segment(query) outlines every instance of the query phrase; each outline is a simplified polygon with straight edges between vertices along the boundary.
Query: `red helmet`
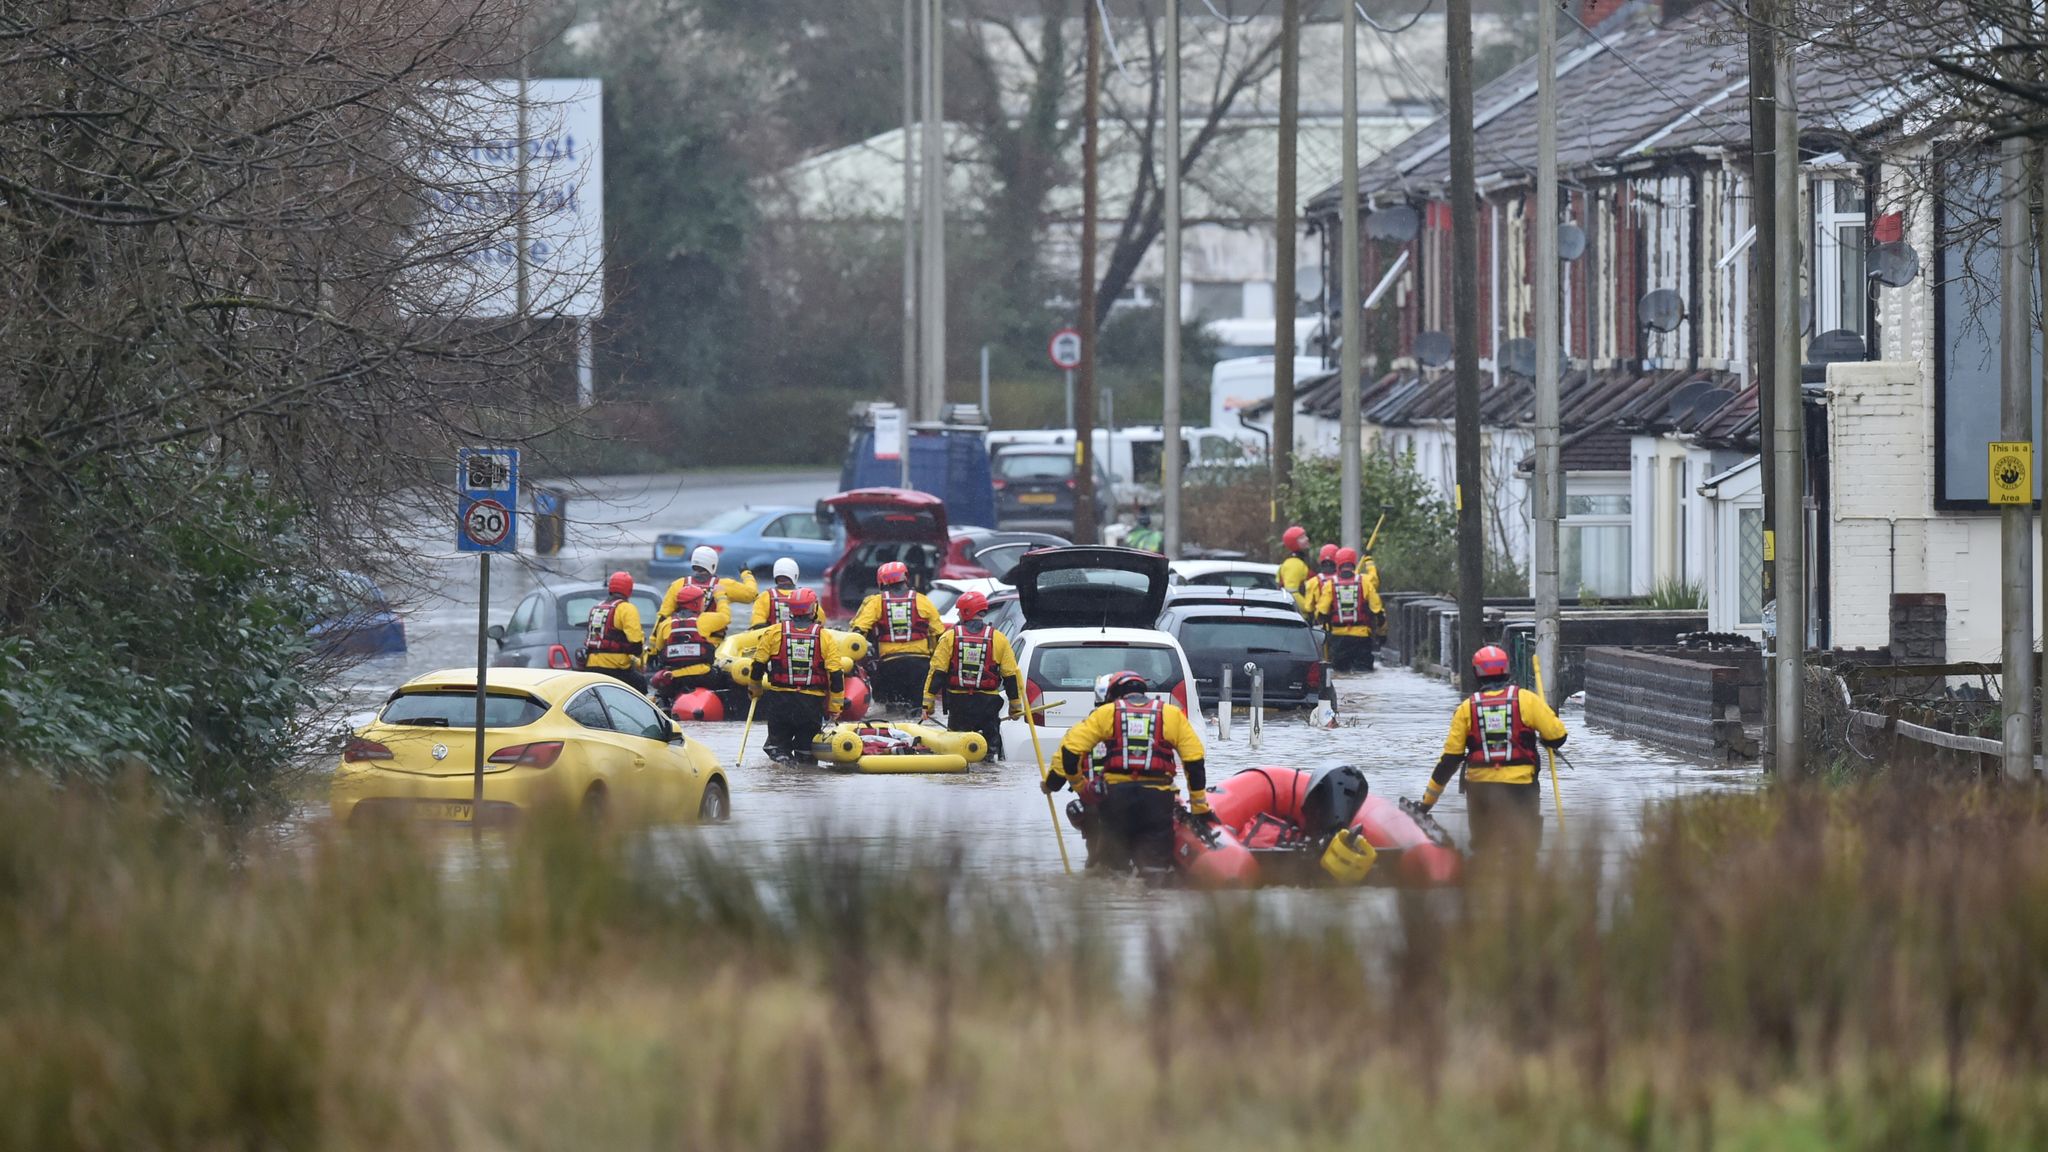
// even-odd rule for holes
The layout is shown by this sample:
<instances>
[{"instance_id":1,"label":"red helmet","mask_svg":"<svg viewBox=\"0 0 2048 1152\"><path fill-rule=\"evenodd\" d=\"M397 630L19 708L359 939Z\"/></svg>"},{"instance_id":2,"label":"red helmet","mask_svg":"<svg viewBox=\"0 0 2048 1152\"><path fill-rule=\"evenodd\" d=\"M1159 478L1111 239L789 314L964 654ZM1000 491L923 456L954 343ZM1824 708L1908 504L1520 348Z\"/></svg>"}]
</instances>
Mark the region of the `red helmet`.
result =
<instances>
[{"instance_id":1,"label":"red helmet","mask_svg":"<svg viewBox=\"0 0 2048 1152\"><path fill-rule=\"evenodd\" d=\"M1335 562L1341 567L1353 565L1359 560L1358 552L1354 549L1346 547L1338 550L1335 556Z\"/></svg>"},{"instance_id":2,"label":"red helmet","mask_svg":"<svg viewBox=\"0 0 2048 1152\"><path fill-rule=\"evenodd\" d=\"M678 609L689 608L700 608L705 598L706 590L703 586L690 583L685 583L677 590L675 604Z\"/></svg>"},{"instance_id":3,"label":"red helmet","mask_svg":"<svg viewBox=\"0 0 2048 1152\"><path fill-rule=\"evenodd\" d=\"M986 595L978 591L969 591L960 596L956 604L958 618L963 621L979 618L987 609L988 603Z\"/></svg>"},{"instance_id":4,"label":"red helmet","mask_svg":"<svg viewBox=\"0 0 2048 1152\"><path fill-rule=\"evenodd\" d=\"M1291 551L1298 552L1306 551L1308 544L1308 536L1304 528L1297 524L1286 529L1282 537L1283 546Z\"/></svg>"},{"instance_id":5,"label":"red helmet","mask_svg":"<svg viewBox=\"0 0 2048 1152\"><path fill-rule=\"evenodd\" d=\"M799 618L812 616L816 613L818 605L818 596L815 590L807 587L797 589L789 598L789 608L792 615Z\"/></svg>"},{"instance_id":6,"label":"red helmet","mask_svg":"<svg viewBox=\"0 0 2048 1152\"><path fill-rule=\"evenodd\" d=\"M610 575L607 581L607 589L611 594L619 596L630 596L634 589L634 580L630 573L623 571L616 571Z\"/></svg>"},{"instance_id":7,"label":"red helmet","mask_svg":"<svg viewBox=\"0 0 2048 1152\"><path fill-rule=\"evenodd\" d=\"M885 586L905 582L908 577L907 565L900 561L894 561L881 564L877 574L878 583Z\"/></svg>"},{"instance_id":8,"label":"red helmet","mask_svg":"<svg viewBox=\"0 0 2048 1152\"><path fill-rule=\"evenodd\" d=\"M1338 546L1334 544L1324 544L1319 552L1319 563L1332 563L1336 562L1339 552Z\"/></svg>"},{"instance_id":9,"label":"red helmet","mask_svg":"<svg viewBox=\"0 0 2048 1152\"><path fill-rule=\"evenodd\" d=\"M1509 672L1509 656L1500 646L1488 645L1478 650L1473 657L1473 667L1477 676L1483 679L1507 676Z\"/></svg>"},{"instance_id":10,"label":"red helmet","mask_svg":"<svg viewBox=\"0 0 2048 1152\"><path fill-rule=\"evenodd\" d=\"M1145 692L1149 687L1143 677L1133 671L1124 670L1108 674L1097 693L1105 703L1114 701L1126 695Z\"/></svg>"}]
</instances>

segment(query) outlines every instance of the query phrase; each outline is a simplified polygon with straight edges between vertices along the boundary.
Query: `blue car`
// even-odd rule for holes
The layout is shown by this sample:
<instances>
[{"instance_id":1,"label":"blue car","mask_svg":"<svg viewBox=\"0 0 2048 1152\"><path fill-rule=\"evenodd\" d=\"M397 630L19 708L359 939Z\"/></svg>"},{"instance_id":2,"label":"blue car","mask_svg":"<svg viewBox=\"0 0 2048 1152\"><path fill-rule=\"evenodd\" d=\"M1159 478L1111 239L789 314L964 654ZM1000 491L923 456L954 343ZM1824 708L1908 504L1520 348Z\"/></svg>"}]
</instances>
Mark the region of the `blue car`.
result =
<instances>
[{"instance_id":1,"label":"blue car","mask_svg":"<svg viewBox=\"0 0 2048 1152\"><path fill-rule=\"evenodd\" d=\"M649 568L650 578L669 581L689 574L691 551L705 545L720 552L719 574L730 578L751 569L763 584L769 581L774 560L785 555L797 561L802 581L818 581L838 553L833 530L819 521L812 507L764 506L731 509L694 528L661 534L656 538Z\"/></svg>"},{"instance_id":2,"label":"blue car","mask_svg":"<svg viewBox=\"0 0 2048 1152\"><path fill-rule=\"evenodd\" d=\"M403 653L408 649L404 625L380 587L367 577L350 571L337 571L332 585L315 590L319 616L307 630L319 653L328 656L372 656Z\"/></svg>"}]
</instances>

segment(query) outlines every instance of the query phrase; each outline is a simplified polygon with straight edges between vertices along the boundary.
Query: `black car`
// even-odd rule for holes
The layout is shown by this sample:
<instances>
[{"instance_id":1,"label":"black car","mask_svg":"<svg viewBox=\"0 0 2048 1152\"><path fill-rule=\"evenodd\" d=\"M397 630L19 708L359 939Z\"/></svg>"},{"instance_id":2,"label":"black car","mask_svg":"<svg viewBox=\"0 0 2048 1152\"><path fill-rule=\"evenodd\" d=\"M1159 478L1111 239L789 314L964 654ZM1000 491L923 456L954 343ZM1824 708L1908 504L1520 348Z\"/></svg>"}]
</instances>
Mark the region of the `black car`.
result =
<instances>
[{"instance_id":1,"label":"black car","mask_svg":"<svg viewBox=\"0 0 2048 1152\"><path fill-rule=\"evenodd\" d=\"M499 649L492 661L493 666L572 668L575 651L586 643L590 611L609 595L604 585L597 583L538 587L519 602L507 623L491 626L488 633ZM639 612L644 630L654 629L662 590L651 586L636 586L630 598Z\"/></svg>"},{"instance_id":2,"label":"black car","mask_svg":"<svg viewBox=\"0 0 2048 1152\"><path fill-rule=\"evenodd\" d=\"M996 455L993 466L998 528L1035 530L1073 536L1077 505L1076 471L1073 446L1045 446L1025 444L1004 448ZM1097 525L1108 523L1111 504L1111 479L1097 460L1094 501Z\"/></svg>"},{"instance_id":3,"label":"black car","mask_svg":"<svg viewBox=\"0 0 2048 1152\"><path fill-rule=\"evenodd\" d=\"M1156 626L1178 639L1195 674L1197 690L1203 709L1215 709L1220 697L1219 678L1223 665L1232 667L1232 702L1247 706L1251 699L1251 678L1243 666L1254 661L1265 675L1264 704L1271 708L1311 707L1320 700L1326 673L1315 632L1293 607L1241 600L1186 599L1171 597Z\"/></svg>"}]
</instances>

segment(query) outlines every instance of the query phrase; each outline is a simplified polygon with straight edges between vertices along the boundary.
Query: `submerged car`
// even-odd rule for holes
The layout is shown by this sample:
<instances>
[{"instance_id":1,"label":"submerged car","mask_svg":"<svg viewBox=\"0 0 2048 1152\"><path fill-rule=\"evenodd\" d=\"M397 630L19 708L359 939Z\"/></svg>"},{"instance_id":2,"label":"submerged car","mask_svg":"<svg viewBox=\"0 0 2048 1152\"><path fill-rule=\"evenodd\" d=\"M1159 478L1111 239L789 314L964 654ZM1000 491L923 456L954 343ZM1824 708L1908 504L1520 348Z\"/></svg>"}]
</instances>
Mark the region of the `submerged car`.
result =
<instances>
[{"instance_id":1,"label":"submerged car","mask_svg":"<svg viewBox=\"0 0 2048 1152\"><path fill-rule=\"evenodd\" d=\"M486 686L483 801L478 806L473 798L477 678L474 669L451 669L419 676L394 691L375 717L349 737L330 788L330 809L337 822L386 819L507 824L543 806L565 806L593 816L641 821L722 820L730 815L730 787L719 759L702 743L686 738L648 699L612 678L590 672L507 668L490 674Z\"/></svg>"},{"instance_id":2,"label":"submerged car","mask_svg":"<svg viewBox=\"0 0 2048 1152\"><path fill-rule=\"evenodd\" d=\"M1027 552L1009 574L1018 594L1020 625L1011 638L1026 681L1026 694L1041 727L1041 744L1082 719L1094 708L1094 682L1105 673L1128 670L1145 678L1148 690L1191 712L1193 671L1176 638L1154 627L1166 599L1167 559L1158 553L1104 546L1076 546ZM1010 754L1030 747L1030 733L1021 720L1004 723L1005 750Z\"/></svg>"},{"instance_id":3,"label":"submerged car","mask_svg":"<svg viewBox=\"0 0 2048 1152\"><path fill-rule=\"evenodd\" d=\"M837 527L843 550L826 569L820 607L829 619L848 619L875 587L877 573L882 564L898 560L906 565L913 586L927 589L935 579L968 579L988 576L986 569L952 559L945 503L930 494L894 488L865 488L837 494L818 502L816 519Z\"/></svg>"},{"instance_id":4,"label":"submerged car","mask_svg":"<svg viewBox=\"0 0 2048 1152\"><path fill-rule=\"evenodd\" d=\"M494 666L569 669L574 665L574 652L586 642L590 610L610 595L603 584L595 583L539 587L522 599L504 625L492 624L487 632L498 648L491 662ZM653 628L663 589L658 586L636 586L631 598L639 612L644 628Z\"/></svg>"},{"instance_id":5,"label":"submerged car","mask_svg":"<svg viewBox=\"0 0 2048 1152\"><path fill-rule=\"evenodd\" d=\"M1174 560L1170 567L1170 580L1176 587L1186 585L1244 588L1280 589L1277 565L1241 560Z\"/></svg>"},{"instance_id":6,"label":"submerged car","mask_svg":"<svg viewBox=\"0 0 2048 1152\"><path fill-rule=\"evenodd\" d=\"M999 450L994 459L997 527L1010 530L1036 530L1074 537L1078 505L1077 470L1072 447L1019 445ZM1097 459L1094 495L1096 525L1110 522L1112 484L1108 473Z\"/></svg>"},{"instance_id":7,"label":"submerged car","mask_svg":"<svg viewBox=\"0 0 2048 1152\"><path fill-rule=\"evenodd\" d=\"M801 580L818 580L839 551L832 532L812 508L785 506L731 508L696 528L662 533L655 538L649 568L650 577L666 582L690 575L689 557L697 546L709 546L720 554L720 575L736 578L742 572L752 570L761 582L769 580L775 559L787 556L797 561Z\"/></svg>"},{"instance_id":8,"label":"submerged car","mask_svg":"<svg viewBox=\"0 0 2048 1152\"><path fill-rule=\"evenodd\" d=\"M315 588L316 615L306 633L322 656L370 656L405 653L407 649L405 625L380 587L367 576L344 570L336 572L333 582Z\"/></svg>"},{"instance_id":9,"label":"submerged car","mask_svg":"<svg viewBox=\"0 0 2048 1152\"><path fill-rule=\"evenodd\" d=\"M1225 664L1232 668L1232 704L1249 705L1253 678L1245 666L1253 663L1264 674L1263 703L1272 708L1311 707L1320 700L1327 673L1316 631L1303 619L1284 591L1240 590L1234 595L1212 595L1204 588L1199 595L1185 596L1179 587L1169 597L1157 625L1178 640L1193 669L1201 707L1214 710L1221 698L1220 675Z\"/></svg>"},{"instance_id":10,"label":"submerged car","mask_svg":"<svg viewBox=\"0 0 2048 1152\"><path fill-rule=\"evenodd\" d=\"M1072 542L1065 537L1043 532L998 530L974 527L962 528L956 527L951 530L952 546L948 557L958 565L980 567L996 580L1005 580L1009 571L1024 553L1040 548L1069 546Z\"/></svg>"}]
</instances>

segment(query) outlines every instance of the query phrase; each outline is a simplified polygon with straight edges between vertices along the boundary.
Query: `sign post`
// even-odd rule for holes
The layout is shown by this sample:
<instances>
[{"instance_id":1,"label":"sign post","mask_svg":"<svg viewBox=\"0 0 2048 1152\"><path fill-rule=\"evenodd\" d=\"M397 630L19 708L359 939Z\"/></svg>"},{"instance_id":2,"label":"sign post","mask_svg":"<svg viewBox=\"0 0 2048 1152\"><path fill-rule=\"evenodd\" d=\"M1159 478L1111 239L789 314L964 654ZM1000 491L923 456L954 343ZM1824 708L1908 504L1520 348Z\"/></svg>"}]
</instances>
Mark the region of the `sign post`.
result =
<instances>
[{"instance_id":1,"label":"sign post","mask_svg":"<svg viewBox=\"0 0 2048 1152\"><path fill-rule=\"evenodd\" d=\"M1049 340L1048 353L1055 366L1063 370L1065 377L1065 410L1067 428L1074 427L1074 371L1081 362L1082 354L1081 337L1076 329L1069 327L1057 330Z\"/></svg>"},{"instance_id":2,"label":"sign post","mask_svg":"<svg viewBox=\"0 0 2048 1152\"><path fill-rule=\"evenodd\" d=\"M457 550L479 555L479 610L474 746L474 772L471 822L474 829L482 813L484 779L491 554L517 552L516 514L519 487L520 453L517 448L462 448L458 449L457 504Z\"/></svg>"}]
</instances>

